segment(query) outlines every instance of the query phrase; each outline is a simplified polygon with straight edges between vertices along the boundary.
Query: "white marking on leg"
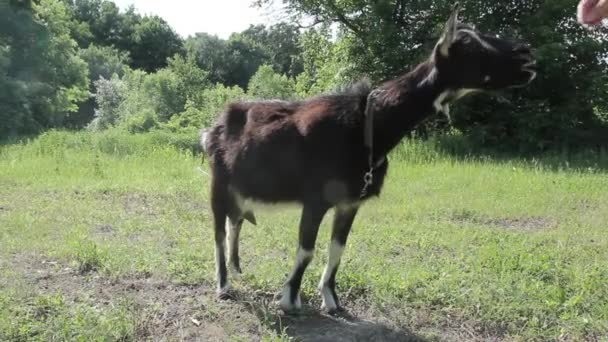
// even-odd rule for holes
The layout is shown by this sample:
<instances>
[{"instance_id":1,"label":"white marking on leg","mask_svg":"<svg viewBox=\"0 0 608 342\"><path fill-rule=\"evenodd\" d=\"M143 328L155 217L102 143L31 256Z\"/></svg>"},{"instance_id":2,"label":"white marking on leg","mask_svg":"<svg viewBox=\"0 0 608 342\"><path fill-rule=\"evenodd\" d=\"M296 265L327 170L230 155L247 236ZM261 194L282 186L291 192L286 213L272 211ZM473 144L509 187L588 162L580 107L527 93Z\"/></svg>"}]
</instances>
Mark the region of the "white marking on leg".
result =
<instances>
[{"instance_id":1,"label":"white marking on leg","mask_svg":"<svg viewBox=\"0 0 608 342\"><path fill-rule=\"evenodd\" d=\"M291 303L291 287L289 283L295 274L298 269L308 260L312 260L314 250L306 250L299 246L296 257L296 261L287 281L284 286L281 292L281 299L278 305L285 311L289 311L301 308L301 303L300 294L298 293L295 300L295 303Z\"/></svg>"},{"instance_id":2,"label":"white marking on leg","mask_svg":"<svg viewBox=\"0 0 608 342\"><path fill-rule=\"evenodd\" d=\"M227 259L228 267L233 275L240 276L239 271L238 273L237 268L232 259L233 252L238 246L239 240L239 235L237 230L240 230L240 223L234 224L229 220L226 220L226 230L227 234L226 238L227 248Z\"/></svg>"},{"instance_id":3,"label":"white marking on leg","mask_svg":"<svg viewBox=\"0 0 608 342\"><path fill-rule=\"evenodd\" d=\"M337 241L332 240L329 247L328 257L328 261L323 273L321 280L319 284L319 289L321 293L323 301L322 305L322 309L330 310L336 310L338 307L338 303L336 303L334 299L333 294L329 286L329 282L332 274L337 266L339 265L344 249L344 245L343 245Z\"/></svg>"},{"instance_id":4,"label":"white marking on leg","mask_svg":"<svg viewBox=\"0 0 608 342\"><path fill-rule=\"evenodd\" d=\"M227 291L230 287L228 279L228 275L226 273L226 282L224 287L222 289L220 282L221 277L220 266L220 255L221 251L220 248L224 250L224 256L226 255L225 244L224 240L223 242L222 240L221 246L215 245L215 249L216 271L216 278L218 282L218 290L217 288L218 293L222 293Z\"/></svg>"}]
</instances>

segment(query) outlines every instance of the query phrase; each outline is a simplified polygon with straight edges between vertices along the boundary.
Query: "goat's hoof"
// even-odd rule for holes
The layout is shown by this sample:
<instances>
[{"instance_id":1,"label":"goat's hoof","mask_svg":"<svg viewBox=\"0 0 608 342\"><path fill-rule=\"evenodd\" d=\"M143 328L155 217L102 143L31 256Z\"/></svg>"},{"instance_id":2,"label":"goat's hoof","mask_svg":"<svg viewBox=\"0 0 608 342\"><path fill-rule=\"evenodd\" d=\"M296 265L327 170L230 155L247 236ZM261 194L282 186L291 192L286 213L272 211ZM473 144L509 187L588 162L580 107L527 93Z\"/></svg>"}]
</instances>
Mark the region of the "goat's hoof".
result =
<instances>
[{"instance_id":1,"label":"goat's hoof","mask_svg":"<svg viewBox=\"0 0 608 342\"><path fill-rule=\"evenodd\" d=\"M300 314L301 310L301 308L300 308L295 305L286 306L282 305L279 305L281 310L285 315L296 316Z\"/></svg>"},{"instance_id":2,"label":"goat's hoof","mask_svg":"<svg viewBox=\"0 0 608 342\"><path fill-rule=\"evenodd\" d=\"M292 315L298 314L302 307L301 302L299 295L296 298L295 302L291 302L288 296L282 296L279 302L278 303L279 307L285 314Z\"/></svg>"},{"instance_id":3,"label":"goat's hoof","mask_svg":"<svg viewBox=\"0 0 608 342\"><path fill-rule=\"evenodd\" d=\"M225 301L234 299L234 297L232 293L227 289L223 290L221 290L217 292L217 298L222 301Z\"/></svg>"},{"instance_id":4,"label":"goat's hoof","mask_svg":"<svg viewBox=\"0 0 608 342\"><path fill-rule=\"evenodd\" d=\"M328 314L333 315L341 313L346 311L347 310L343 307L337 304L335 305L326 305L324 302L323 305L321 307L321 311L325 312Z\"/></svg>"},{"instance_id":5,"label":"goat's hoof","mask_svg":"<svg viewBox=\"0 0 608 342\"><path fill-rule=\"evenodd\" d=\"M338 315L342 313L346 312L346 310L344 307L340 306L335 306L337 307L330 308L322 307L322 311L323 311L330 315Z\"/></svg>"}]
</instances>

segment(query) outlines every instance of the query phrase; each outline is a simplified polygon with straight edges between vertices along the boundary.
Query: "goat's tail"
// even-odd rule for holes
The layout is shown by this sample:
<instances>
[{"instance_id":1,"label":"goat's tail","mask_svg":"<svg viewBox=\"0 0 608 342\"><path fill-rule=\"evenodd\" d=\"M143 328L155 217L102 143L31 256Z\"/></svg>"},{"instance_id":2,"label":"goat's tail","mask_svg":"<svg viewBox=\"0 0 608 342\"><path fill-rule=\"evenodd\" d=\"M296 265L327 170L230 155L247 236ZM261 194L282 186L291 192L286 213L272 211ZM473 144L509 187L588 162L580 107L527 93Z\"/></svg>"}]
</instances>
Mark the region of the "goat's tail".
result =
<instances>
[{"instance_id":1,"label":"goat's tail","mask_svg":"<svg viewBox=\"0 0 608 342\"><path fill-rule=\"evenodd\" d=\"M205 128L204 128L200 130L199 135L199 143L202 149L203 154L208 154L208 149L207 145L209 137L209 129Z\"/></svg>"}]
</instances>

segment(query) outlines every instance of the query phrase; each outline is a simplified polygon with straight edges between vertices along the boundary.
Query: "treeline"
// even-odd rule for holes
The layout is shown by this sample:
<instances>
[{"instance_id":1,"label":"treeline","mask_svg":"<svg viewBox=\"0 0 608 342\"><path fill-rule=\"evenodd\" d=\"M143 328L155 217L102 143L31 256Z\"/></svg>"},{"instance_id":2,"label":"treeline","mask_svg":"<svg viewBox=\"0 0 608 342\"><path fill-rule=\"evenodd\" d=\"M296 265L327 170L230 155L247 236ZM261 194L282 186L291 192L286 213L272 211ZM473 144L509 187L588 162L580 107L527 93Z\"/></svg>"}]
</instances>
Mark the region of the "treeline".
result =
<instances>
[{"instance_id":1,"label":"treeline","mask_svg":"<svg viewBox=\"0 0 608 342\"><path fill-rule=\"evenodd\" d=\"M193 130L209 124L229 100L256 98L298 99L320 93L366 77L377 83L406 71L427 56L434 44L452 3L446 0L408 1L347 0L336 3L314 0L285 0L288 10L295 20L301 15L307 15L316 25L306 29L284 23L271 26L253 26L225 40L202 32L183 40L161 17L140 15L131 7L122 12L113 2L105 0L10 0L0 4L0 136L5 137L36 133L51 128L103 130L111 126L137 133L159 128L170 131ZM440 116L434 117L418 130L419 135L458 130L474 143L524 149L542 149L566 146L588 146L608 143L608 85L606 61L608 49L606 29L590 32L574 22L574 3L570 0L526 0L510 2L486 2L463 0L464 19L484 31L494 32L530 43L539 57L540 75L530 87L490 96L473 97L456 106L452 124ZM271 0L257 0L262 7Z\"/></svg>"}]
</instances>

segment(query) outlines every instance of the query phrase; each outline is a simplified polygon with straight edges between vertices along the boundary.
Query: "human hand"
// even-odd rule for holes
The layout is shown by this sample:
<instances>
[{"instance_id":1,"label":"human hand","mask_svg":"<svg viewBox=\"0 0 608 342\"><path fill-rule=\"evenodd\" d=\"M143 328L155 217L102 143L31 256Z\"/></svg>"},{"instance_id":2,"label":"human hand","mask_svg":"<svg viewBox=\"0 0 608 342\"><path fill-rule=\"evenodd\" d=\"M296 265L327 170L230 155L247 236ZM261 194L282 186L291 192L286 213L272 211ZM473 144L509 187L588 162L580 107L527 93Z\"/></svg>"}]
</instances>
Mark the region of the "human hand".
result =
<instances>
[{"instance_id":1,"label":"human hand","mask_svg":"<svg viewBox=\"0 0 608 342\"><path fill-rule=\"evenodd\" d=\"M577 11L577 18L578 22L582 24L595 25L599 24L604 18L608 17L608 0L580 0Z\"/></svg>"}]
</instances>

